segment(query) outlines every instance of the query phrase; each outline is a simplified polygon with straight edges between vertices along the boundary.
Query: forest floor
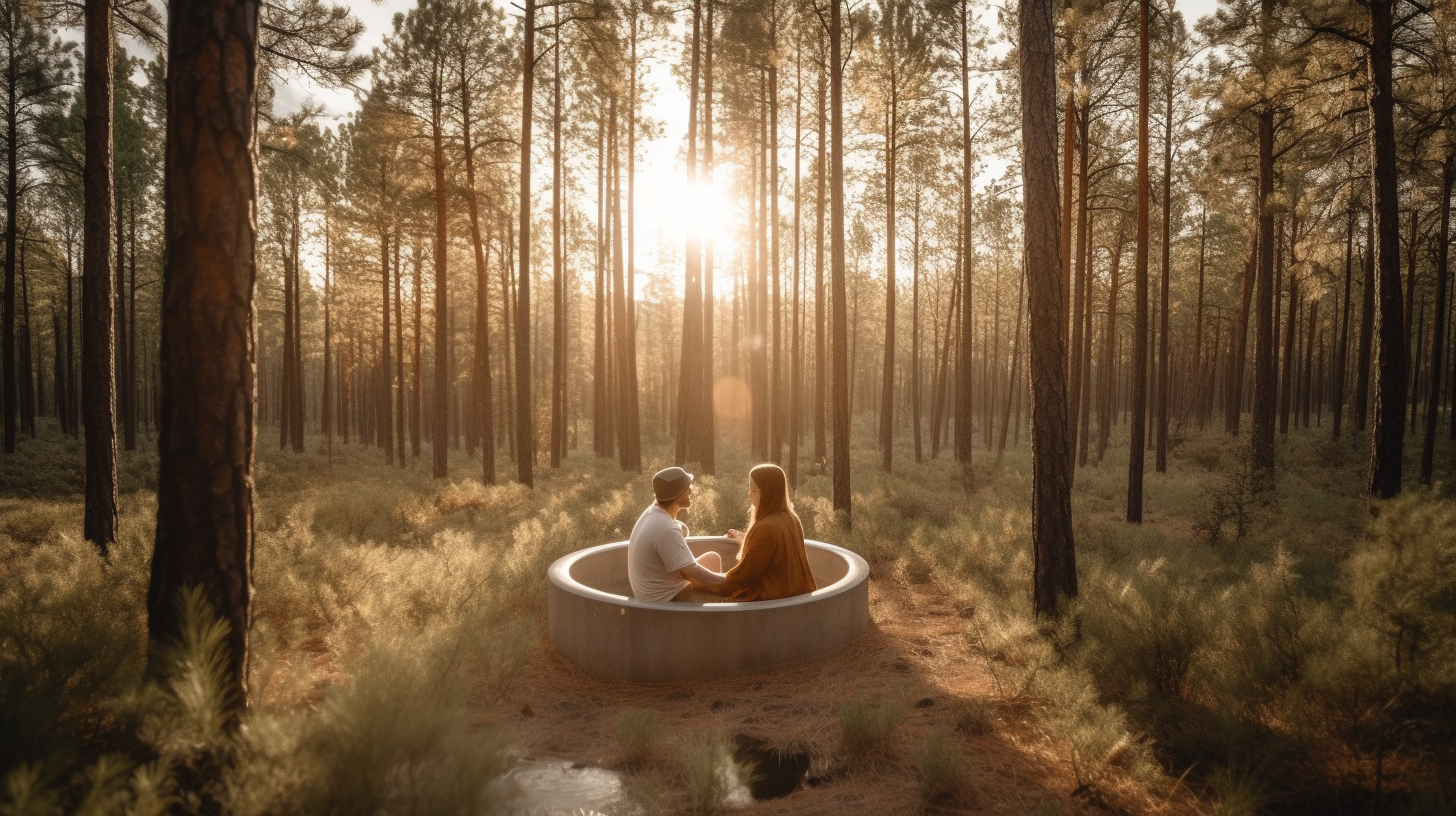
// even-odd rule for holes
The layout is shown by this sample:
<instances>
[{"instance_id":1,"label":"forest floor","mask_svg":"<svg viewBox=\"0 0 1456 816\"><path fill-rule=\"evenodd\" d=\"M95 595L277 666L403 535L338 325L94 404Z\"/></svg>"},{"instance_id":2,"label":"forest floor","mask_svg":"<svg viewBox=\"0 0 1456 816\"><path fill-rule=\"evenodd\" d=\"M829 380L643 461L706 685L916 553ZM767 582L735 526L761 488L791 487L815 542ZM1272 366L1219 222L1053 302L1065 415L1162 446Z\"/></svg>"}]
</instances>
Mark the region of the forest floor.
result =
<instances>
[{"instance_id":1,"label":"forest floor","mask_svg":"<svg viewBox=\"0 0 1456 816\"><path fill-rule=\"evenodd\" d=\"M1358 677L1341 668L1368 628L1351 610L1349 556L1371 538L1363 490L1364 448L1314 427L1280 439L1277 494L1244 508L1247 531L1225 515L1209 533L1217 500L1240 503L1242 447L1214 430L1179 435L1167 473L1147 472L1144 524L1125 523L1126 443L1077 473L1073 504L1081 596L1074 630L1040 629L1030 617L1030 457L1025 445L998 453L978 447L973 469L899 448L894 475L882 473L874 449L855 449L853 527L833 511L823 468L805 467L792 498L809 537L847 546L870 562L871 629L837 657L780 675L643 686L591 679L551 648L546 632L546 567L565 552L624 537L650 497L645 475L620 471L615 461L574 451L560 469L538 468L534 490L510 482L510 461L501 455L501 484L481 485L478 459L452 450L450 479L430 479L427 457L390 465L380 450L310 437L304 454L263 446L258 452L251 682L259 733L277 738L239 773L237 813L290 813L366 791L378 812L420 812L418 793L379 787L379 779L438 778L446 765L475 780L459 748L617 772L643 815L715 812L693 763L704 745L747 741L808 759L807 782L786 796L745 804L752 814L996 813L1047 816L1095 813L1363 813L1380 783L1414 803L1452 803L1438 751L1382 757L1360 734L1382 724L1379 709L1340 709L1332 688L1380 690L1392 673L1373 652ZM82 449L52 427L0 466L0 642L61 643L95 682L51 687L55 667L0 663L33 675L54 708L36 715L34 736L63 758L95 740L96 722L79 715L134 692L144 651L146 582L155 514L156 452L150 439L121 457L121 536L105 569L80 536ZM724 443L717 476L699 474L690 524L697 535L743 526L749 456ZM666 438L649 443L643 474L672 463ZM1442 444L1438 470L1456 472L1456 446ZM306 758L290 747L309 734L319 748ZM376 743L364 758L356 752L360 730ZM120 655L103 666L89 655Z\"/></svg>"},{"instance_id":2,"label":"forest floor","mask_svg":"<svg viewBox=\"0 0 1456 816\"><path fill-rule=\"evenodd\" d=\"M1067 760L1023 712L1001 704L994 677L969 643L965 623L972 610L936 582L903 583L872 567L870 584L871 628L840 655L798 670L771 676L648 685L599 681L583 674L547 645L534 650L525 669L504 699L481 707L482 721L501 728L530 758L556 758L625 772L631 789L634 775L671 774L673 740L669 737L644 764L626 758L617 732L622 711L652 710L668 734L712 732L746 736L785 751L807 753L812 759L805 784L784 797L758 800L745 812L767 816L809 816L813 814L944 814L1203 813L1187 790L1156 798L1130 784L1079 788ZM871 699L902 715L889 738L869 752L844 752L836 713L846 700ZM945 749L965 760L950 789L926 796L917 748L933 738L946 742Z\"/></svg>"}]
</instances>

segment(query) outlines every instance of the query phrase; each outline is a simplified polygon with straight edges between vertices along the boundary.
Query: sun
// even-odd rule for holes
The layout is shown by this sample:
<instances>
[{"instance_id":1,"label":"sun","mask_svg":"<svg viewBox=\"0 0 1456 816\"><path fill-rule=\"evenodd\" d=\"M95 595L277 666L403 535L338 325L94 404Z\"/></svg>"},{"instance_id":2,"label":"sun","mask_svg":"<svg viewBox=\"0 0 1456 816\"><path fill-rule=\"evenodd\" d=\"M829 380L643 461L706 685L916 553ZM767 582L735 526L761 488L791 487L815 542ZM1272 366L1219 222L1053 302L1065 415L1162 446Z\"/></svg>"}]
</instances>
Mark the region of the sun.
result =
<instances>
[{"instance_id":1,"label":"sun","mask_svg":"<svg viewBox=\"0 0 1456 816\"><path fill-rule=\"evenodd\" d=\"M728 180L689 183L679 168L675 173L644 173L639 176L638 186L639 228L645 226L676 246L676 259L670 262L664 261L658 271L681 281L684 271L683 259L689 238L712 242L716 268L720 274L715 276L715 291L726 286L731 293L731 278L722 274L737 251L734 208L730 202Z\"/></svg>"}]
</instances>

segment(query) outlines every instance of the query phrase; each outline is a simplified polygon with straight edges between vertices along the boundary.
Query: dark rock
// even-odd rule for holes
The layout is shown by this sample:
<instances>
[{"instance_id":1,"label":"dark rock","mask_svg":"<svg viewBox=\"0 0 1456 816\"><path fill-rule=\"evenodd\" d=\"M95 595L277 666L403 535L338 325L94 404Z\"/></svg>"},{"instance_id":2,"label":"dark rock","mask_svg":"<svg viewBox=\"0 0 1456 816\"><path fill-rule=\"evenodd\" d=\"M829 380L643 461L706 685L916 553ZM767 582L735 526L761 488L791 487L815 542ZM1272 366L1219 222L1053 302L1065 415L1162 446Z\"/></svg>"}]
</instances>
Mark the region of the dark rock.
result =
<instances>
[{"instance_id":1,"label":"dark rock","mask_svg":"<svg viewBox=\"0 0 1456 816\"><path fill-rule=\"evenodd\" d=\"M928 708L934 706L934 699L927 697L919 700L914 704L914 707L919 708Z\"/></svg>"}]
</instances>

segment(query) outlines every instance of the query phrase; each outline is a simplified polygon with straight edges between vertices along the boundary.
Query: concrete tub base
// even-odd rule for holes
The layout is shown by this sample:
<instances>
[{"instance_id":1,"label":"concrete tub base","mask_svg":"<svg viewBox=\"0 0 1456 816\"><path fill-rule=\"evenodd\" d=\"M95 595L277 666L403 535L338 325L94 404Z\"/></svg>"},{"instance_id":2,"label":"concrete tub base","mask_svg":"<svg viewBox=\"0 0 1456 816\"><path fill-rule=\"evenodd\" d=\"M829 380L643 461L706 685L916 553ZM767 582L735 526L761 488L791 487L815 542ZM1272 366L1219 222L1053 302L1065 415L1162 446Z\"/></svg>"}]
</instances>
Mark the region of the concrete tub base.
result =
<instances>
[{"instance_id":1,"label":"concrete tub base","mask_svg":"<svg viewBox=\"0 0 1456 816\"><path fill-rule=\"evenodd\" d=\"M811 594L773 601L704 603L653 603L631 598L627 577L625 540L578 551L558 559L549 569L549 626L552 643L570 660L593 677L638 682L657 682L719 678L784 671L834 656L865 631L869 622L867 563L860 556L834 545L808 540L807 555L819 589ZM713 549L723 556L726 570L735 560L739 544L724 537L690 537L688 544L696 555Z\"/></svg>"}]
</instances>

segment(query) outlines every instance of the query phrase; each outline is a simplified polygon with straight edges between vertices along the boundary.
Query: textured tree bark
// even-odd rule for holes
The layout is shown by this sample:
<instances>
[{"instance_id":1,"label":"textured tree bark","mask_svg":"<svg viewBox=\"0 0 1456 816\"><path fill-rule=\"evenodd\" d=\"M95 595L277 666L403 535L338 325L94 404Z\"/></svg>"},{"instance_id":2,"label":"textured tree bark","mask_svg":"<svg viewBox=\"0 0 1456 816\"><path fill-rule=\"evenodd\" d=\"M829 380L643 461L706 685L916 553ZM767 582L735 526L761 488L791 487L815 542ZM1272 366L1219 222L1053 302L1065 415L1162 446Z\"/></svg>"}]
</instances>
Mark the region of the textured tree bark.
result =
<instances>
[{"instance_id":1,"label":"textured tree bark","mask_svg":"<svg viewBox=\"0 0 1456 816\"><path fill-rule=\"evenodd\" d=\"M1434 304L1434 321L1431 357L1431 380L1429 389L1420 468L1421 484L1431 485L1433 474L1435 435L1441 400L1441 388L1445 370L1444 356L1445 350L1447 295L1449 283L1449 256L1451 200L1453 188L1456 184L1456 153L1448 153L1443 162L1439 232L1437 236L1437 256Z\"/></svg>"},{"instance_id":2,"label":"textured tree bark","mask_svg":"<svg viewBox=\"0 0 1456 816\"><path fill-rule=\"evenodd\" d=\"M677 404L674 431L677 462L684 463L697 459L696 441L697 423L702 419L696 415L697 396L701 388L701 380L695 376L700 368L698 340L702 335L697 329L702 323L701 251L700 224L689 224L686 239L683 308L683 330L681 334ZM701 0L695 0L692 9L691 64L689 71L689 108L687 122L686 184L691 194L696 194L698 162L697 145L698 96L700 75Z\"/></svg>"},{"instance_id":3,"label":"textured tree bark","mask_svg":"<svg viewBox=\"0 0 1456 816\"><path fill-rule=\"evenodd\" d=\"M163 652L179 635L178 594L195 586L229 628L226 667L229 721L233 728L246 704L253 543L254 349L253 325L256 266L256 89L259 5L257 0L173 0L169 7L167 107L165 250L161 350L160 460L156 541L148 597L150 655L148 669L155 676L166 671Z\"/></svg>"},{"instance_id":4,"label":"textured tree bark","mask_svg":"<svg viewBox=\"0 0 1456 816\"><path fill-rule=\"evenodd\" d=\"M1310 303L1304 362L1302 374L1303 378L1298 401L1300 412L1300 427L1307 429L1309 425L1312 397L1313 378L1315 369L1314 364L1314 352L1320 301L1317 297Z\"/></svg>"},{"instance_id":5,"label":"textured tree bark","mask_svg":"<svg viewBox=\"0 0 1456 816\"><path fill-rule=\"evenodd\" d=\"M1198 271L1198 284L1195 323L1195 338L1192 356L1190 387L1193 394L1192 400L1197 403L1196 410L1196 419L1199 430L1204 428L1206 417L1202 402L1199 398L1203 391L1205 371L1211 372L1211 367L1205 367L1203 356L1203 335L1205 315L1205 281L1207 230L1206 207L1201 214Z\"/></svg>"},{"instance_id":6,"label":"textured tree bark","mask_svg":"<svg viewBox=\"0 0 1456 816\"><path fill-rule=\"evenodd\" d=\"M828 394L828 374L831 366L827 356L828 345L825 302L824 269L826 194L828 168L826 160L826 146L828 109L828 67L821 58L816 100L817 114L817 153L815 159L816 187L815 268L815 357L814 444L814 458L822 473L828 454L826 415L829 411Z\"/></svg>"},{"instance_id":7,"label":"textured tree bark","mask_svg":"<svg viewBox=\"0 0 1456 816\"><path fill-rule=\"evenodd\" d=\"M1353 260L1353 237L1355 221L1355 213L1352 205L1347 213L1347 229L1345 249L1345 268L1343 289L1340 296L1341 310L1339 333L1335 355L1335 366L1332 391L1333 405L1332 438L1339 440L1342 430L1347 368L1348 336Z\"/></svg>"},{"instance_id":8,"label":"textured tree bark","mask_svg":"<svg viewBox=\"0 0 1456 816\"><path fill-rule=\"evenodd\" d=\"M1394 0L1370 0L1371 23L1369 105L1371 125L1372 218L1379 307L1375 324L1377 371L1368 491L1375 498L1390 498L1401 492L1407 380L1407 359L1400 273L1397 180L1393 110L1391 29Z\"/></svg>"},{"instance_id":9,"label":"textured tree bark","mask_svg":"<svg viewBox=\"0 0 1456 816\"><path fill-rule=\"evenodd\" d=\"M552 117L553 159L552 207L553 287L552 331L553 335L550 466L558 469L567 452L566 428L567 392L566 306L566 280L564 223L565 217L562 177L562 142L561 13L559 4L554 7L555 18L553 58L553 113Z\"/></svg>"},{"instance_id":10,"label":"textured tree bark","mask_svg":"<svg viewBox=\"0 0 1456 816\"><path fill-rule=\"evenodd\" d=\"M520 194L518 211L519 227L519 265L515 330L515 395L518 480L528 487L533 487L535 450L529 327L531 286L530 269L531 239L531 164L532 126L534 110L535 22L537 7L535 0L525 0L523 25L524 41L522 56L522 107L519 174Z\"/></svg>"},{"instance_id":11,"label":"textured tree bark","mask_svg":"<svg viewBox=\"0 0 1456 816\"><path fill-rule=\"evenodd\" d=\"M476 276L476 325L473 370L481 439L482 479L486 485L496 484L494 405L490 358L488 303L489 281L485 250L488 239L483 238L475 175L472 95L468 82L461 82L461 103L463 151L466 173L466 196L470 221L471 237ZM417 322L416 338L418 342L419 331Z\"/></svg>"},{"instance_id":12,"label":"textured tree bark","mask_svg":"<svg viewBox=\"0 0 1456 816\"><path fill-rule=\"evenodd\" d=\"M1064 312L1057 237L1060 233L1056 170L1057 136L1054 31L1051 0L1020 0L1019 37L1023 150L1024 261L1032 325L1052 326ZM1071 469L1067 409L1066 357L1061 331L1039 332L1030 348L1032 404L1032 477L1033 609L1038 618L1056 616L1064 600L1078 595L1070 499Z\"/></svg>"},{"instance_id":13,"label":"textured tree bark","mask_svg":"<svg viewBox=\"0 0 1456 816\"><path fill-rule=\"evenodd\" d=\"M843 103L842 19L841 0L831 0L829 33L830 45L831 217L831 288L833 337L831 393L833 416L833 463L832 492L834 509L844 512L847 524L852 514L849 450L850 437L849 370L848 364L843 147L844 142ZM969 448L969 428L965 437Z\"/></svg>"},{"instance_id":14,"label":"textured tree bark","mask_svg":"<svg viewBox=\"0 0 1456 816\"><path fill-rule=\"evenodd\" d=\"M392 407L393 395L390 340L391 308L390 280L391 260L391 236L386 228L381 234L381 270L382 276L381 305L382 325L380 338L381 356L381 367L376 395L377 443L384 449L388 463L393 464L394 460Z\"/></svg>"},{"instance_id":15,"label":"textured tree bark","mask_svg":"<svg viewBox=\"0 0 1456 816\"><path fill-rule=\"evenodd\" d=\"M974 267L973 217L974 211L974 167L971 149L969 75L969 21L971 14L968 2L958 3L960 30L960 69L962 112L962 170L961 189L963 210L960 228L960 320L957 359L954 421L955 459L969 472L973 454L973 379L972 360L973 350L972 271Z\"/></svg>"},{"instance_id":16,"label":"textured tree bark","mask_svg":"<svg viewBox=\"0 0 1456 816\"><path fill-rule=\"evenodd\" d=\"M887 473L892 471L894 426L894 392L896 341L896 174L898 115L895 92L892 88L885 123L885 141L886 261L886 291L884 332L885 342L881 387L879 440L882 455L881 468ZM893 43L893 29L890 38Z\"/></svg>"},{"instance_id":17,"label":"textured tree bark","mask_svg":"<svg viewBox=\"0 0 1456 816\"><path fill-rule=\"evenodd\" d=\"M1358 346L1356 397L1354 409L1357 431L1363 432L1367 426L1373 344L1375 329L1375 297L1377 285L1375 275L1374 230L1375 218L1371 211L1366 217L1366 237L1363 256L1362 312L1361 333Z\"/></svg>"},{"instance_id":18,"label":"textured tree bark","mask_svg":"<svg viewBox=\"0 0 1456 816\"><path fill-rule=\"evenodd\" d=\"M701 273L702 305L702 330L700 342L700 389L696 397L699 402L698 448L701 472L713 475L716 465L716 420L713 396L716 383L714 340L714 240L710 233L703 242L703 256ZM706 14L704 31L703 146L702 169L699 175L700 183L711 191L714 177L713 76L714 0L704 0Z\"/></svg>"},{"instance_id":19,"label":"textured tree bark","mask_svg":"<svg viewBox=\"0 0 1456 816\"><path fill-rule=\"evenodd\" d=\"M1071 285L1063 290L1071 298L1068 304L1071 312L1070 386L1069 390L1070 446L1075 451L1089 431L1081 419L1086 413L1083 408L1085 386L1084 377L1087 369L1086 330L1084 312L1090 311L1087 302L1086 253L1088 248L1089 234L1087 220L1090 214L1088 203L1088 161L1086 111L1078 117L1073 94L1069 91L1067 98L1066 130L1064 166L1070 167L1071 153L1078 141L1071 136L1074 126L1082 138L1078 159L1078 178L1081 193L1077 210L1076 259L1071 268ZM1069 218L1072 184L1071 177L1064 173L1069 188L1064 192L1063 218ZM1080 444L1083 453L1077 457L1085 465L1085 441ZM1070 230L1069 220L1063 224L1064 235ZM1068 252L1064 247L1063 262L1069 261Z\"/></svg>"},{"instance_id":20,"label":"textured tree bark","mask_svg":"<svg viewBox=\"0 0 1456 816\"><path fill-rule=\"evenodd\" d=\"M1274 280L1275 244L1274 216L1270 209L1270 199L1273 193L1273 112L1266 109L1260 113L1258 139L1258 211L1257 215L1258 247L1254 300L1255 346L1253 369L1253 404L1251 422L1251 453L1253 466L1266 475L1272 475L1274 466L1275 376Z\"/></svg>"},{"instance_id":21,"label":"textured tree bark","mask_svg":"<svg viewBox=\"0 0 1456 816\"><path fill-rule=\"evenodd\" d=\"M1172 202L1172 186L1174 69L1170 60L1164 100L1165 104L1161 240L1161 257L1158 330L1158 359L1157 366L1155 472L1166 473L1167 467L1170 385L1169 344L1170 302L1169 298Z\"/></svg>"},{"instance_id":22,"label":"textured tree bark","mask_svg":"<svg viewBox=\"0 0 1456 816\"><path fill-rule=\"evenodd\" d=\"M113 310L114 306L110 265L111 206L113 199L112 154L112 28L109 3L104 0L85 0L85 108L92 113L85 120L86 159L83 182L85 194L82 312L82 409L85 429L86 471L84 534L105 556L111 543L115 543L118 518L116 427L116 384L114 364ZM15 225L15 213L8 213L7 224Z\"/></svg>"},{"instance_id":23,"label":"textured tree bark","mask_svg":"<svg viewBox=\"0 0 1456 816\"><path fill-rule=\"evenodd\" d=\"M1139 524L1142 520L1148 380L1148 304L1150 197L1149 95L1150 91L1149 32L1150 0L1139 0L1140 23L1137 180L1137 213L1134 279L1134 302L1132 364L1132 415L1130 431L1126 521Z\"/></svg>"},{"instance_id":24,"label":"textured tree bark","mask_svg":"<svg viewBox=\"0 0 1456 816\"><path fill-rule=\"evenodd\" d=\"M609 163L612 180L610 200L612 231L612 256L613 322L616 329L617 383L617 407L619 423L618 461L624 471L641 471L641 459L634 338L628 311L628 294L624 284L623 234L621 212L620 156L614 138ZM618 100L613 95L610 116L612 132L616 133Z\"/></svg>"},{"instance_id":25,"label":"textured tree bark","mask_svg":"<svg viewBox=\"0 0 1456 816\"><path fill-rule=\"evenodd\" d=\"M437 479L448 478L449 419L448 406L450 375L448 365L449 357L448 266L448 238L447 231L444 135L444 89L442 82L432 88L431 132L433 151L435 222L434 247L435 287L435 336L432 439L433 457L432 476ZM523 241L523 257L528 255L528 242ZM529 313L528 309L521 309L521 316ZM523 270L523 291L526 286ZM416 277L420 273L417 262Z\"/></svg>"}]
</instances>

